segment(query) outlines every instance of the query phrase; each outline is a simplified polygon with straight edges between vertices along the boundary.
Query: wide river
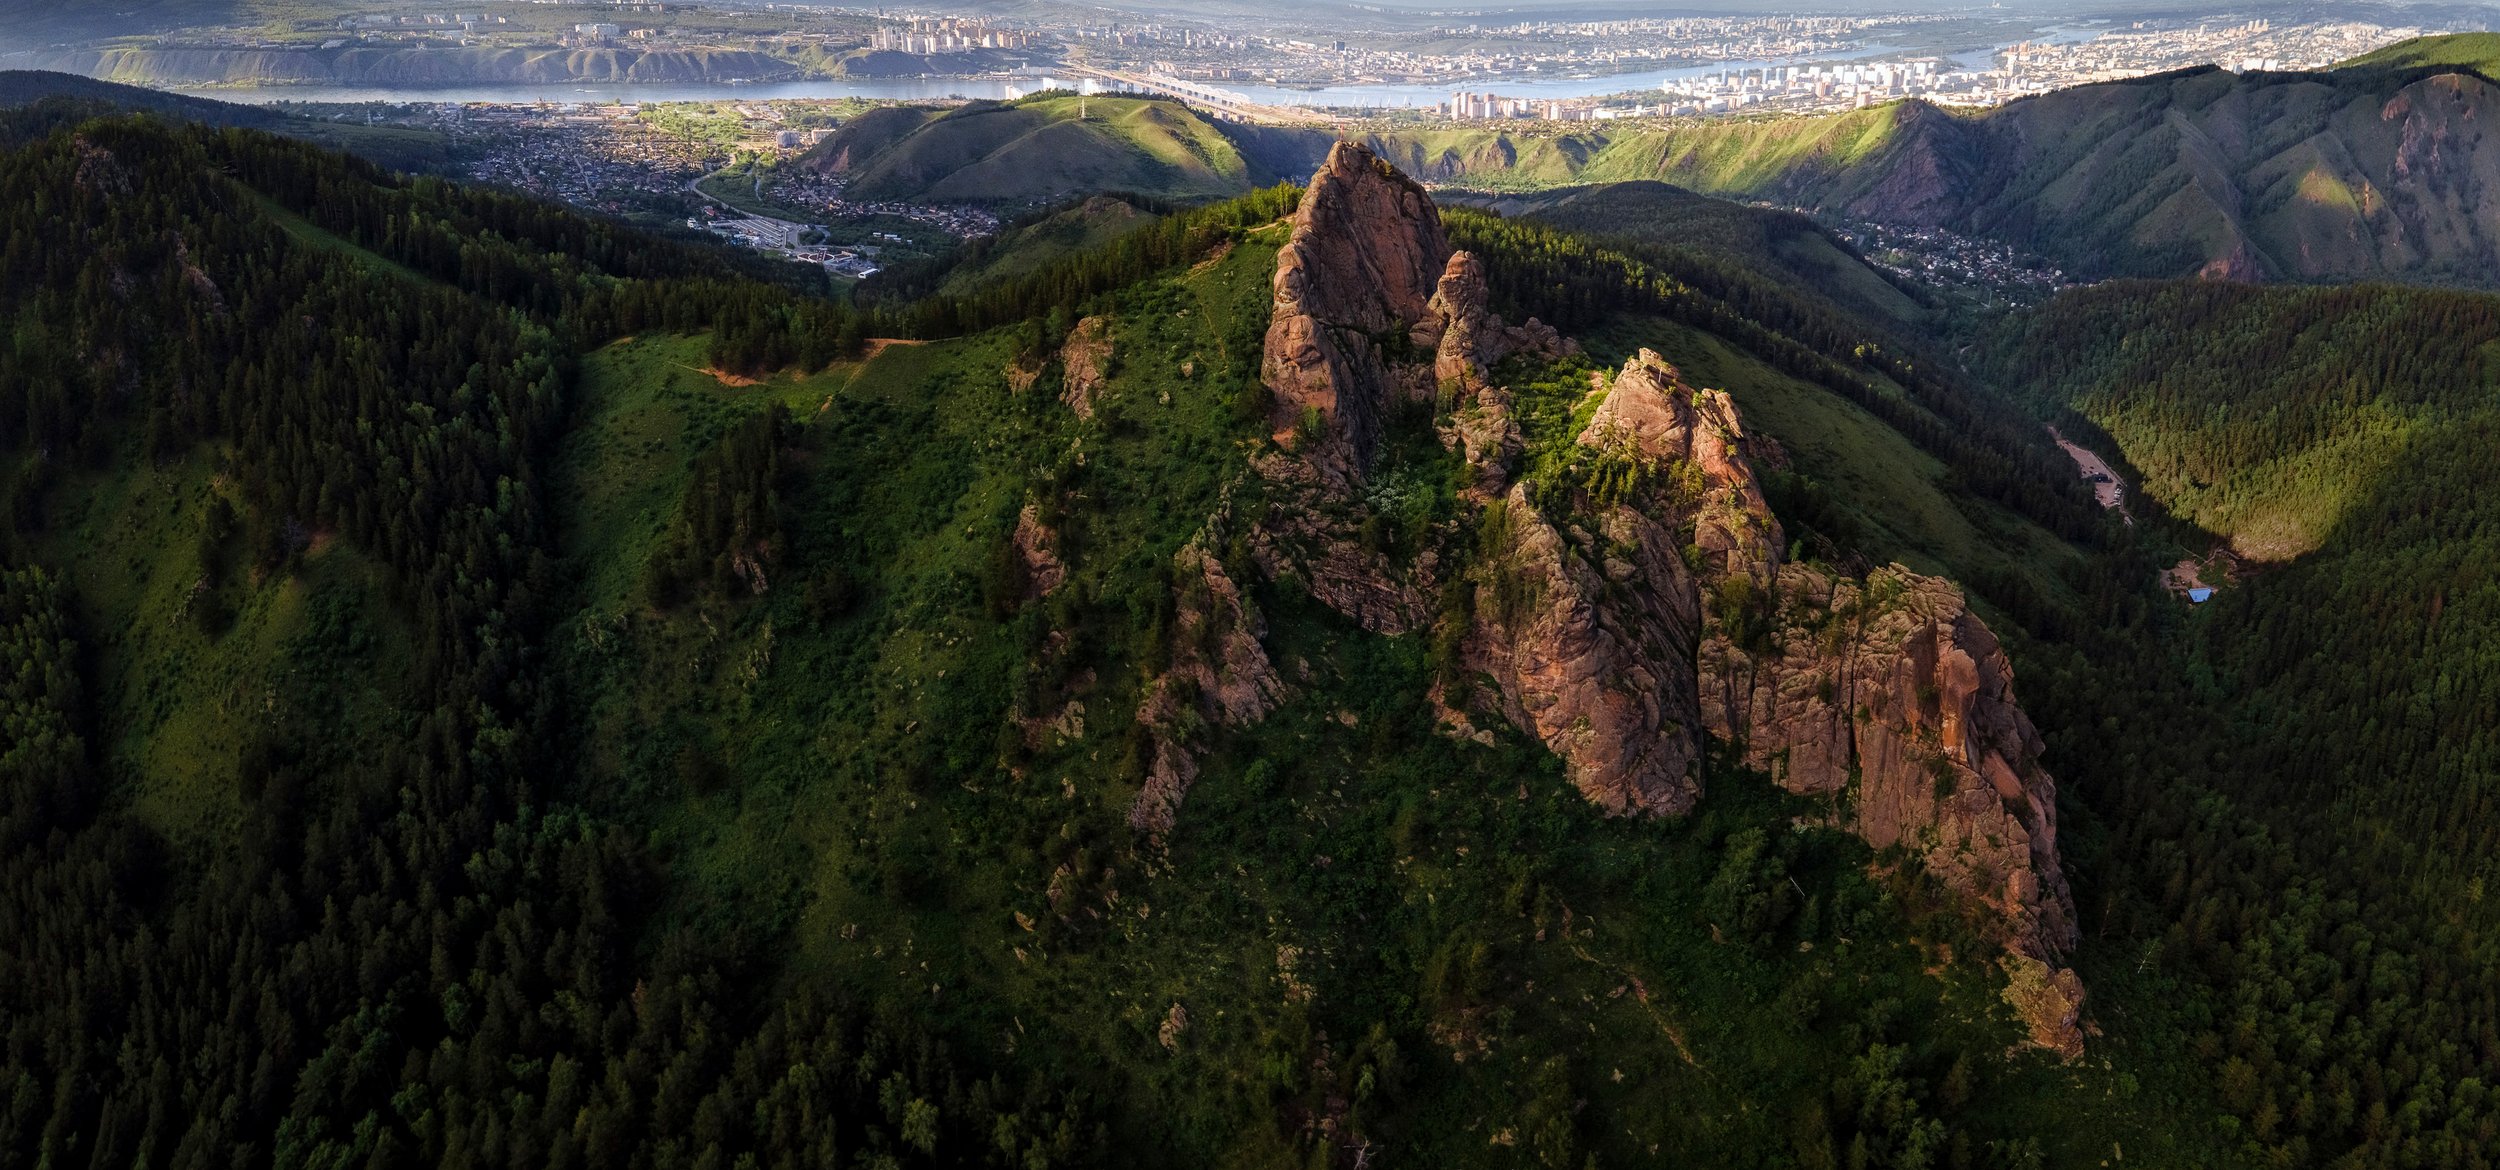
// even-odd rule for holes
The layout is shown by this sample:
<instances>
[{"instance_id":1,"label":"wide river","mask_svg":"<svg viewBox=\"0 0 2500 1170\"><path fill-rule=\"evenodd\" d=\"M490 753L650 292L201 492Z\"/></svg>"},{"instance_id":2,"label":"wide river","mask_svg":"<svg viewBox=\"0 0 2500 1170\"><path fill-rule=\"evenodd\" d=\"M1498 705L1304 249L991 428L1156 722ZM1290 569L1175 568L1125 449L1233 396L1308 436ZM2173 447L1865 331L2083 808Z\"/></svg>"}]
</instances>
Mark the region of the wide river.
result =
<instances>
[{"instance_id":1,"label":"wide river","mask_svg":"<svg viewBox=\"0 0 2500 1170\"><path fill-rule=\"evenodd\" d=\"M308 102L588 103L857 98L908 100L1004 97L1008 86L1030 89L1037 77L849 79L738 84L708 83L680 84L588 83L466 85L434 88L390 87L298 86L184 90L199 96L241 103ZM1392 108L1435 105L1460 90L1539 99L1576 98L1653 89L1670 82L1721 72L1807 63L1803 59L1734 61L1585 77L1545 76L1534 74L1471 78L1433 85L1383 84L1304 88L1227 84L1222 87L1253 101L1278 105ZM1876 45L1845 53L1817 55L1813 61L1834 62L1881 55L1892 47Z\"/></svg>"}]
</instances>

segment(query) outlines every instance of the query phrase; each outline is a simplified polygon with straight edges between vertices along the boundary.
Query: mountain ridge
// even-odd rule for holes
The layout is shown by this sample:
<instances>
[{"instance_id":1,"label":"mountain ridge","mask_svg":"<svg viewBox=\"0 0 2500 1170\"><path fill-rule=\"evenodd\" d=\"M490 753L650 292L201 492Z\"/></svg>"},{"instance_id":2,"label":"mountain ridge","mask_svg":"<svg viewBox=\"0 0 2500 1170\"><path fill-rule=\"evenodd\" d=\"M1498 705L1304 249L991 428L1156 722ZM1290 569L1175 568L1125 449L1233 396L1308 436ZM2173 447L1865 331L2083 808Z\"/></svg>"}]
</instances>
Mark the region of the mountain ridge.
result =
<instances>
[{"instance_id":1,"label":"mountain ridge","mask_svg":"<svg viewBox=\"0 0 2500 1170\"><path fill-rule=\"evenodd\" d=\"M2475 129L2500 117L2500 86L2456 59L2479 59L2478 42L2439 38L2321 73L2234 74L2209 66L2063 89L1976 111L1950 111L1915 98L1843 113L1756 120L1712 120L1625 129L1481 128L1370 131L1359 136L1370 149L1421 180L1499 199L1582 185L1656 180L1715 197L1773 202L1825 216L1913 227L1944 227L2046 256L2077 276L2206 277L2273 280L2400 279L2477 285L2500 271L2500 233L2488 228L2500 203L2500 150ZM1337 135L1317 130L1213 123L1189 140L1225 139L1220 165L1182 180L1185 194L1231 193L1313 169ZM877 159L903 153L969 167L996 147L945 143L959 128L938 119L843 145L841 168L856 169L890 197L927 196L941 188L943 170L907 180ZM1154 151L1097 137L1085 150L1141 159ZM1128 167L1121 181L1153 194L1154 171ZM1061 179L1035 197L1087 193L1086 181ZM1187 123L1200 117L1173 104L1171 117Z\"/></svg>"}]
</instances>

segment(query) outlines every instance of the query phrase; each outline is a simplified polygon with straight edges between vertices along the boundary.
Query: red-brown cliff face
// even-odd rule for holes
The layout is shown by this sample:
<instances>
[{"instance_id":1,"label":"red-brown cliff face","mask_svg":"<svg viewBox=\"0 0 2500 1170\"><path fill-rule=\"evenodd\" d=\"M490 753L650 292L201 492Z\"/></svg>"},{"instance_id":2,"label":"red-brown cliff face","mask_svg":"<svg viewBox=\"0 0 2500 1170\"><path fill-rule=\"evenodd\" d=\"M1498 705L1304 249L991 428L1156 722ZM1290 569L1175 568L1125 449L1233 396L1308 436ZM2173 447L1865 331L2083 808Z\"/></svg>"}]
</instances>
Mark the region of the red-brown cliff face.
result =
<instances>
[{"instance_id":1,"label":"red-brown cliff face","mask_svg":"<svg viewBox=\"0 0 2500 1170\"><path fill-rule=\"evenodd\" d=\"M1566 518L1561 526L1541 512L1522 484L1489 507L1493 546L1471 576L1474 618L1465 643L1465 665L1493 683L1493 692L1468 704L1491 707L1560 756L1575 787L1611 814L1681 814L1700 798L1697 696L1689 665L1700 625L1694 590L1672 532L1636 508L1617 506L1592 519L1594 531Z\"/></svg>"},{"instance_id":2,"label":"red-brown cliff face","mask_svg":"<svg viewBox=\"0 0 2500 1170\"><path fill-rule=\"evenodd\" d=\"M1416 335L1417 326L1432 317L1429 301L1451 252L1435 206L1423 189L1358 145L1339 143L1304 192L1273 281L1275 309L1266 338L1262 375L1273 397L1277 434L1333 483L1350 482L1367 469L1390 398L1402 389L1390 368L1390 353L1432 344Z\"/></svg>"},{"instance_id":3,"label":"red-brown cliff face","mask_svg":"<svg viewBox=\"0 0 2500 1170\"><path fill-rule=\"evenodd\" d=\"M1785 541L1742 452L1748 441L1735 405L1723 392L1692 388L1658 355L1643 350L1618 376L1579 442L1660 469L1646 502L1649 513L1692 532L1702 632L1693 658L1698 726L1794 793L1834 795L1834 819L1879 850L1900 847L1983 918L2021 960L2046 964L2076 942L2072 901L2056 850L2055 783L2038 762L2043 743L2013 697L2010 665L1993 635L1951 583L1891 565L1856 579L1779 560ZM2074 1018L2081 986L2066 973L2051 971L2030 982L2034 994L2022 1006L2039 1042L2070 1054L2080 1049Z\"/></svg>"}]
</instances>

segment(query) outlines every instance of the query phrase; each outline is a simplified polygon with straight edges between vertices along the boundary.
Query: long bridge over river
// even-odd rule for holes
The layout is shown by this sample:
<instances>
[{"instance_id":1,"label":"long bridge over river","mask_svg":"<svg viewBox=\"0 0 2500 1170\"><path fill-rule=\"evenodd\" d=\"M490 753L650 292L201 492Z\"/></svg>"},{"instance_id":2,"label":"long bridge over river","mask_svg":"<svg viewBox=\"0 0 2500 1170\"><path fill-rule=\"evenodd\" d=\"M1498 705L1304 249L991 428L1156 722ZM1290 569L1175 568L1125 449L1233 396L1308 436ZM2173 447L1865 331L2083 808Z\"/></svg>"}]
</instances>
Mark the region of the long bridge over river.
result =
<instances>
[{"instance_id":1,"label":"long bridge over river","mask_svg":"<svg viewBox=\"0 0 2500 1170\"><path fill-rule=\"evenodd\" d=\"M1093 80L1132 91L1159 95L1185 101L1227 118L1266 125L1341 125L1345 119L1313 109L1255 103L1236 93L1165 74L1143 74L1077 65L1062 65L1056 72Z\"/></svg>"}]
</instances>

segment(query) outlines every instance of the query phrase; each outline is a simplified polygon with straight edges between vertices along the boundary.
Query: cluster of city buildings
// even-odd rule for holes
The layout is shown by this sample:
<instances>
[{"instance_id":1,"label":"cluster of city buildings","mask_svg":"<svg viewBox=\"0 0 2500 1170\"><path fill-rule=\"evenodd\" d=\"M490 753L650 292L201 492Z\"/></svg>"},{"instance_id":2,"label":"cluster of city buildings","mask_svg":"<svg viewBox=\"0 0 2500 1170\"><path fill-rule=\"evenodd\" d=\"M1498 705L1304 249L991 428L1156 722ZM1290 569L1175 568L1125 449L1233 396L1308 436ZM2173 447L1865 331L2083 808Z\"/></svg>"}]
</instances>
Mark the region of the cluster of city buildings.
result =
<instances>
[{"instance_id":1,"label":"cluster of city buildings","mask_svg":"<svg viewBox=\"0 0 2500 1170\"><path fill-rule=\"evenodd\" d=\"M2421 29L2352 21L2283 25L2264 19L2232 24L2184 20L2136 23L2125 29L2113 29L2089 40L2023 42L1999 54L2012 87L2026 93L2195 65L2212 64L2242 72L2320 69L2397 41L2423 34Z\"/></svg>"},{"instance_id":2,"label":"cluster of city buildings","mask_svg":"<svg viewBox=\"0 0 2500 1170\"><path fill-rule=\"evenodd\" d=\"M856 221L882 217L914 223L961 240L995 234L1000 222L994 214L975 207L919 204L898 201L856 200L847 197L843 181L802 168L785 167L775 170L764 184L763 193L774 205L807 212L824 222Z\"/></svg>"},{"instance_id":3,"label":"cluster of city buildings","mask_svg":"<svg viewBox=\"0 0 2500 1170\"><path fill-rule=\"evenodd\" d=\"M665 132L638 117L637 106L450 105L428 107L427 122L457 136L466 173L472 178L610 214L665 213L684 204L687 185L724 161L716 146Z\"/></svg>"},{"instance_id":4,"label":"cluster of city buildings","mask_svg":"<svg viewBox=\"0 0 2500 1170\"><path fill-rule=\"evenodd\" d=\"M927 55L987 49L1024 49L1032 46L1034 39L1030 33L997 27L977 20L953 18L935 18L879 23L870 35L869 47L883 51L894 51Z\"/></svg>"},{"instance_id":5,"label":"cluster of city buildings","mask_svg":"<svg viewBox=\"0 0 2500 1170\"><path fill-rule=\"evenodd\" d=\"M2028 304L2043 300L2071 283L2064 272L2042 259L2021 253L2007 245L1940 229L1851 222L1838 225L1835 230L1876 267L1928 286L1960 290Z\"/></svg>"},{"instance_id":6,"label":"cluster of city buildings","mask_svg":"<svg viewBox=\"0 0 2500 1170\"><path fill-rule=\"evenodd\" d=\"M1599 121L1626 117L1711 115L1744 112L1827 112L1914 96L1948 105L1989 105L2069 86L2130 78L2199 65L2214 65L2240 71L2322 68L2421 33L2419 29L2347 21L2279 27L2267 19L2223 25L2183 21L2138 23L2071 40L2020 42L1994 54L1875 60L1870 59L1734 66L1666 82L1656 89L1600 98L1532 99L1487 92L1457 92L1436 111L1453 119L1530 118L1560 121Z\"/></svg>"},{"instance_id":7,"label":"cluster of city buildings","mask_svg":"<svg viewBox=\"0 0 2500 1170\"><path fill-rule=\"evenodd\" d=\"M740 155L784 162L832 133L823 127L790 125L823 120L816 102L759 100L709 106L706 116L733 117L744 124L736 139L672 132L655 116L666 108L626 104L535 103L423 103L395 107L391 122L437 129L454 136L466 176L587 209L645 220L682 219L687 227L711 232L728 242L823 266L836 275L857 278L876 272L889 248L910 246L902 234L859 229L876 221L913 225L959 239L995 234L1000 224L995 215L977 208L848 199L841 182L793 165L764 168L754 194L762 204L783 210L784 219L735 209L698 189L697 182ZM834 244L835 234L853 241Z\"/></svg>"}]
</instances>

